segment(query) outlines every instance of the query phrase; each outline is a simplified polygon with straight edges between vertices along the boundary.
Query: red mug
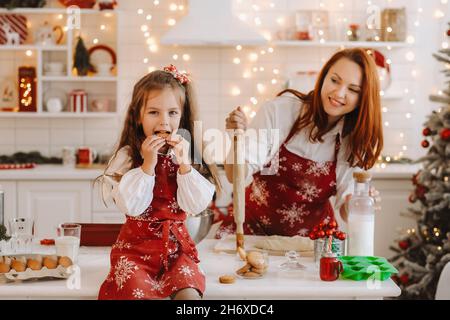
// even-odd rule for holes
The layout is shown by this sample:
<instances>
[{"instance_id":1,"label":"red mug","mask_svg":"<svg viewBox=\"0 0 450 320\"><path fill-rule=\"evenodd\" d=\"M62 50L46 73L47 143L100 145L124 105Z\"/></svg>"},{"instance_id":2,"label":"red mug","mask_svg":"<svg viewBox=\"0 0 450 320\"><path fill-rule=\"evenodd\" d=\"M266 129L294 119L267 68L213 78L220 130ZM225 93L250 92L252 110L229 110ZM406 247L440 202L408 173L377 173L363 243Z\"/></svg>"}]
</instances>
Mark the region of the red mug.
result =
<instances>
[{"instance_id":1,"label":"red mug","mask_svg":"<svg viewBox=\"0 0 450 320\"><path fill-rule=\"evenodd\" d=\"M89 165L92 164L97 156L97 153L95 149L88 147L79 147L77 150L77 164Z\"/></svg>"},{"instance_id":2,"label":"red mug","mask_svg":"<svg viewBox=\"0 0 450 320\"><path fill-rule=\"evenodd\" d=\"M331 255L332 256L328 256L324 255L320 260L320 277L322 281L334 281L338 279L340 274L343 272L343 266L341 261L335 256Z\"/></svg>"}]
</instances>

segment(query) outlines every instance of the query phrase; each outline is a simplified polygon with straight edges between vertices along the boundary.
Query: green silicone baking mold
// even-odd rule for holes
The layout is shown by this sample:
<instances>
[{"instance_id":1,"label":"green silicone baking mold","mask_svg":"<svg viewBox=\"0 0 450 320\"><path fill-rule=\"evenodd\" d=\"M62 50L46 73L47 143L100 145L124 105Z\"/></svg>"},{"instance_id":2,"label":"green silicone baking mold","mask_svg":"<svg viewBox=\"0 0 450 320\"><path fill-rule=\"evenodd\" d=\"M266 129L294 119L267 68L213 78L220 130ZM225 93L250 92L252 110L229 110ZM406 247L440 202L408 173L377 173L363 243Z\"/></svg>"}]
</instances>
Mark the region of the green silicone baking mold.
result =
<instances>
[{"instance_id":1,"label":"green silicone baking mold","mask_svg":"<svg viewBox=\"0 0 450 320\"><path fill-rule=\"evenodd\" d=\"M344 271L341 275L342 278L354 280L358 281L361 280L366 280L370 278L372 280L379 280L383 281L390 278L393 273L398 273L398 270L388 262L385 258L381 257L371 256L341 256L337 258L342 262Z\"/></svg>"}]
</instances>

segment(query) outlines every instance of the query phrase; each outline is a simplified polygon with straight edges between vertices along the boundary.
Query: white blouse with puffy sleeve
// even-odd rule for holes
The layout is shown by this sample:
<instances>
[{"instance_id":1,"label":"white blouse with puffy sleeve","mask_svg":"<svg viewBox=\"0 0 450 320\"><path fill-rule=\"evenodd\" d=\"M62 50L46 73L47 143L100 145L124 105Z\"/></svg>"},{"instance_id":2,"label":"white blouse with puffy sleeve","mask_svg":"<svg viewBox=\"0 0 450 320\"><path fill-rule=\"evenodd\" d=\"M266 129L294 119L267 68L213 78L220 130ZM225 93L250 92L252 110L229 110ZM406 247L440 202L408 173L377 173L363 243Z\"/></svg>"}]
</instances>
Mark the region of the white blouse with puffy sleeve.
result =
<instances>
[{"instance_id":1,"label":"white blouse with puffy sleeve","mask_svg":"<svg viewBox=\"0 0 450 320\"><path fill-rule=\"evenodd\" d=\"M139 216L148 208L152 201L153 197L153 189L155 186L155 176L148 175L139 167L130 170L132 162L128 152L129 147L123 147L118 151L116 156L110 160L108 169L103 177L103 182L102 191L105 201L112 198L120 211L129 216ZM188 214L194 215L199 213L206 209L212 199L216 187L211 183L196 170L192 167L189 173L183 174L177 173L177 201L180 208Z\"/></svg>"}]
</instances>

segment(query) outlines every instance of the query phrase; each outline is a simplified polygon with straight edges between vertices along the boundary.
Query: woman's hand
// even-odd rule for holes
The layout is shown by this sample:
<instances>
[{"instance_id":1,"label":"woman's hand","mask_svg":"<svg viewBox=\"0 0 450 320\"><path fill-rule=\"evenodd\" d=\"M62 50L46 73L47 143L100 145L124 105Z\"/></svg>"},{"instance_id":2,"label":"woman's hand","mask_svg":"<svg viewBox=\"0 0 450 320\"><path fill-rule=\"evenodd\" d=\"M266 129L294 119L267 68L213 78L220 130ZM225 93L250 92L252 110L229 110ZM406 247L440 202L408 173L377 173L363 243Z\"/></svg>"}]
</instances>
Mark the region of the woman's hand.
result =
<instances>
[{"instance_id":1,"label":"woman's hand","mask_svg":"<svg viewBox=\"0 0 450 320\"><path fill-rule=\"evenodd\" d=\"M165 139L157 136L152 135L147 137L144 141L141 146L141 155L144 159L143 163L141 167L144 172L150 175L154 175L154 171L157 161L158 150L165 145L166 141Z\"/></svg>"},{"instance_id":2,"label":"woman's hand","mask_svg":"<svg viewBox=\"0 0 450 320\"><path fill-rule=\"evenodd\" d=\"M180 167L179 170L182 175L189 172L191 168L190 157L190 143L186 140L180 135L173 133L167 139L167 144L171 145L175 155L176 160Z\"/></svg>"},{"instance_id":3,"label":"woman's hand","mask_svg":"<svg viewBox=\"0 0 450 320\"><path fill-rule=\"evenodd\" d=\"M234 110L230 113L226 119L226 129L232 130L235 129L239 129L246 130L247 128L247 119L245 114L241 108L240 106Z\"/></svg>"}]
</instances>

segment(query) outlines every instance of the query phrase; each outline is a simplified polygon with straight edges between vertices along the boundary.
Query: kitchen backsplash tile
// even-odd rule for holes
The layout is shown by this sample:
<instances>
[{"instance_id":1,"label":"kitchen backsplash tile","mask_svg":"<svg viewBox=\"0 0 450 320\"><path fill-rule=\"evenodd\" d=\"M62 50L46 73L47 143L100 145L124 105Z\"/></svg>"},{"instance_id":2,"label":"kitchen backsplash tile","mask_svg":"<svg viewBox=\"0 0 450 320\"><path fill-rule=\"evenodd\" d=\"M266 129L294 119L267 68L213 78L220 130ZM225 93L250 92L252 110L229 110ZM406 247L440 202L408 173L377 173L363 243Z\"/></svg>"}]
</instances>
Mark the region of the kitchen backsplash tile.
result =
<instances>
[{"instance_id":1,"label":"kitchen backsplash tile","mask_svg":"<svg viewBox=\"0 0 450 320\"><path fill-rule=\"evenodd\" d=\"M224 120L229 112L238 105L249 105L257 109L269 98L273 97L282 87L285 82L299 71L319 70L327 58L339 48L335 47L283 47L272 44L273 54L266 51L271 45L255 48L244 46L241 52L232 47L179 47L158 45L157 52L149 52L146 40L140 29L145 22L151 29L150 35L157 40L168 30L167 19L174 18L178 21L189 10L171 12L168 5L155 6L152 1L142 0L120 1L118 33L118 65L120 73L118 87L118 119L0 119L0 154L18 150L23 146L34 146L52 153L56 152L67 143L74 146L81 145L95 146L101 149L112 148L120 134L126 110L131 99L134 83L152 67L159 68L172 62L180 69L189 71L192 75L198 96L200 118L205 122L203 127L224 129ZM419 57L418 50L424 50L414 45L410 48L377 49L391 59L392 83L389 91L405 98L396 100L383 100L381 104L389 110L382 118L390 123L385 129L385 153L397 154L404 145L408 148L405 154L419 154L423 149L413 147L420 144L420 131L421 121L415 120L434 106L428 99L428 93L419 84L434 81L441 83L439 68L431 56L431 50L428 58ZM235 14L245 13L251 25L256 15L260 16L263 28L275 32L284 28L279 22L280 17L284 17L285 25L295 25L295 10L320 9L319 2L291 0L271 0L274 6L273 12L268 11L268 5L261 5L257 14L252 10L253 1L234 1ZM330 15L330 20L344 16L349 17L348 23L364 21L368 1L352 0L333 1L322 0ZM408 31L419 40L415 23L419 1L397 0L391 1L375 0L371 3L383 7L406 7L408 12ZM4 67L0 71L15 66L16 58L12 53L5 52L0 55L0 62ZM102 83L80 83L80 88L88 88L95 91L95 95L102 95ZM416 52L416 60L425 61L426 69L406 60L405 55L410 51ZM136 13L138 8L144 9L145 13L153 16L149 23ZM431 27L425 24L427 19L422 19L420 27L430 32L420 31L424 34L434 34ZM251 53L258 53L258 63L250 63L249 57ZM266 91L261 95L256 87L259 82L264 83ZM435 75L423 79L424 70L433 70ZM86 24L98 28L95 20L89 19ZM232 88L239 88L240 94L232 97ZM250 97L256 97L258 101L255 107L251 104ZM417 68L418 78L412 78L411 72ZM243 79L244 71L249 71L250 79ZM102 38L107 44L111 36L106 34ZM190 59L184 62L182 54L188 54ZM409 111L413 116L409 121L405 116ZM232 62L237 56L240 60L239 65ZM271 80L277 78L277 84L271 85ZM410 99L416 100L414 105L409 103ZM273 73L274 69L279 71L278 76ZM404 138L400 139L400 133L404 133ZM142 61L148 57L148 64ZM403 93L407 87L410 93ZM441 43L436 40L436 48ZM256 73L251 69L256 66Z\"/></svg>"}]
</instances>

